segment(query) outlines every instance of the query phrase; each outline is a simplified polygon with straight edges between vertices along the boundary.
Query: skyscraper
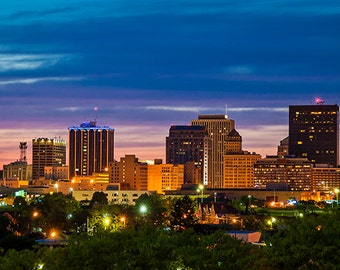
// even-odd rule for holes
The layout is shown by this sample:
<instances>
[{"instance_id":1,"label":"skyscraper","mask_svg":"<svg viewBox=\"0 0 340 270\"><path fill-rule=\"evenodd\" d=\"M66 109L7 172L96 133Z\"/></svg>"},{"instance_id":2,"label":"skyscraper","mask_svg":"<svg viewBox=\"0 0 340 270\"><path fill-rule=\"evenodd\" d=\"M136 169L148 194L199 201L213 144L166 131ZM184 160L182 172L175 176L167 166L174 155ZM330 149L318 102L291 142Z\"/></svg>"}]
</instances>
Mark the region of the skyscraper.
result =
<instances>
[{"instance_id":1,"label":"skyscraper","mask_svg":"<svg viewBox=\"0 0 340 270\"><path fill-rule=\"evenodd\" d=\"M224 174L223 163L224 155L226 151L226 143L228 134L233 130L235 125L233 119L228 119L227 115L199 115L197 120L192 120L190 124L197 126L205 126L212 141L212 152L211 157L212 168L211 179L209 179L207 186L211 188L223 188Z\"/></svg>"},{"instance_id":2,"label":"skyscraper","mask_svg":"<svg viewBox=\"0 0 340 270\"><path fill-rule=\"evenodd\" d=\"M69 128L69 175L70 179L77 175L82 176L86 176L105 171L108 167L110 162L114 161L114 129L107 126L97 126L95 121L87 121L82 123L79 128L75 126Z\"/></svg>"},{"instance_id":3,"label":"skyscraper","mask_svg":"<svg viewBox=\"0 0 340 270\"><path fill-rule=\"evenodd\" d=\"M198 184L201 183L207 185L211 172L211 168L209 160L209 156L211 155L211 139L208 134L206 126L170 126L169 135L166 139L166 163L175 165L182 164L187 165L184 170L186 174L184 178L186 183L193 183L197 182L193 178L192 170L198 169L200 175Z\"/></svg>"},{"instance_id":4,"label":"skyscraper","mask_svg":"<svg viewBox=\"0 0 340 270\"><path fill-rule=\"evenodd\" d=\"M66 140L54 138L54 139L45 138L32 139L32 180L37 180L44 177L44 170L45 166L53 166L51 167L66 166Z\"/></svg>"},{"instance_id":5,"label":"skyscraper","mask_svg":"<svg viewBox=\"0 0 340 270\"><path fill-rule=\"evenodd\" d=\"M338 165L339 149L339 105L295 105L293 106L289 106L289 155L291 156L308 158L313 164L328 164L335 167Z\"/></svg>"}]
</instances>

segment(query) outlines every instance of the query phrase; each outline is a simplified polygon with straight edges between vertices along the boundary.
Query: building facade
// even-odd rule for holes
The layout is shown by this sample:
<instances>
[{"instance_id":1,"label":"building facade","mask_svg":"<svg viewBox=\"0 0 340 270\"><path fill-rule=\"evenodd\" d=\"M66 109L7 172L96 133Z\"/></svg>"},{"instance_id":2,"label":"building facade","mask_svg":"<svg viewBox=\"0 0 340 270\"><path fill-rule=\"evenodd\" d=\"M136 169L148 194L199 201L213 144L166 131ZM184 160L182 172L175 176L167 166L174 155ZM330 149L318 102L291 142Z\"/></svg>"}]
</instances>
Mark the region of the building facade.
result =
<instances>
[{"instance_id":1,"label":"building facade","mask_svg":"<svg viewBox=\"0 0 340 270\"><path fill-rule=\"evenodd\" d=\"M167 190L176 190L180 189L184 182L184 165L162 164L155 165L148 165L148 186L147 190L156 192L162 194Z\"/></svg>"},{"instance_id":2,"label":"building facade","mask_svg":"<svg viewBox=\"0 0 340 270\"><path fill-rule=\"evenodd\" d=\"M45 166L60 167L66 165L66 140L54 138L54 139L45 138L32 139L32 180L38 180L45 177Z\"/></svg>"},{"instance_id":3,"label":"building facade","mask_svg":"<svg viewBox=\"0 0 340 270\"><path fill-rule=\"evenodd\" d=\"M224 157L224 188L254 188L255 184L254 177L254 165L257 161L261 159L261 155L244 151L243 153L235 154L226 154Z\"/></svg>"},{"instance_id":4,"label":"building facade","mask_svg":"<svg viewBox=\"0 0 340 270\"><path fill-rule=\"evenodd\" d=\"M75 176L88 176L97 173L103 172L108 169L109 163L114 161L114 129L107 126L97 126L95 121L87 121L82 123L79 127L69 127L69 178L71 179Z\"/></svg>"},{"instance_id":5,"label":"building facade","mask_svg":"<svg viewBox=\"0 0 340 270\"><path fill-rule=\"evenodd\" d=\"M3 165L3 179L16 179L22 181L20 180L30 181L32 177L32 165L27 164L27 162L23 161L14 161L16 162L12 162L9 164Z\"/></svg>"},{"instance_id":6,"label":"building facade","mask_svg":"<svg viewBox=\"0 0 340 270\"><path fill-rule=\"evenodd\" d=\"M69 171L69 170L68 166L57 166L59 167L51 166L45 166L44 173L45 176L44 176L46 180L55 180L53 181L59 180L63 180L68 179Z\"/></svg>"},{"instance_id":7,"label":"building facade","mask_svg":"<svg viewBox=\"0 0 340 270\"><path fill-rule=\"evenodd\" d=\"M289 156L307 158L314 164L326 164L338 167L339 149L339 105L295 105L293 106L289 106Z\"/></svg>"},{"instance_id":8,"label":"building facade","mask_svg":"<svg viewBox=\"0 0 340 270\"><path fill-rule=\"evenodd\" d=\"M111 162L109 165L109 183L116 183L121 185L121 189L130 190L147 190L148 186L148 164L144 162L140 162L138 158L134 155L125 155L125 157L121 157L119 162L117 161Z\"/></svg>"},{"instance_id":9,"label":"building facade","mask_svg":"<svg viewBox=\"0 0 340 270\"><path fill-rule=\"evenodd\" d=\"M209 135L212 141L212 153L210 157L211 164L212 170L211 177L205 185L210 188L222 188L224 181L224 157L226 150L226 142L228 134L233 130L235 125L234 120L228 118L227 115L199 115L197 119L191 121L192 126L193 125L206 127Z\"/></svg>"},{"instance_id":10,"label":"building facade","mask_svg":"<svg viewBox=\"0 0 340 270\"><path fill-rule=\"evenodd\" d=\"M295 191L312 191L312 170L313 164L306 158L286 158L282 159L275 157L271 157L258 160L254 165L254 174L255 188L264 189L288 190Z\"/></svg>"},{"instance_id":11,"label":"building facade","mask_svg":"<svg viewBox=\"0 0 340 270\"><path fill-rule=\"evenodd\" d=\"M335 189L340 189L340 168L320 167L314 167L312 171L312 182L313 190L326 192L334 192Z\"/></svg>"},{"instance_id":12,"label":"building facade","mask_svg":"<svg viewBox=\"0 0 340 270\"><path fill-rule=\"evenodd\" d=\"M184 175L185 183L196 183L197 172L201 173L197 183L202 183L206 185L211 175L211 163L209 157L211 154L211 139L208 134L206 127L202 126L170 126L169 135L166 139L166 163L175 165L182 164L186 165L184 171Z\"/></svg>"}]
</instances>

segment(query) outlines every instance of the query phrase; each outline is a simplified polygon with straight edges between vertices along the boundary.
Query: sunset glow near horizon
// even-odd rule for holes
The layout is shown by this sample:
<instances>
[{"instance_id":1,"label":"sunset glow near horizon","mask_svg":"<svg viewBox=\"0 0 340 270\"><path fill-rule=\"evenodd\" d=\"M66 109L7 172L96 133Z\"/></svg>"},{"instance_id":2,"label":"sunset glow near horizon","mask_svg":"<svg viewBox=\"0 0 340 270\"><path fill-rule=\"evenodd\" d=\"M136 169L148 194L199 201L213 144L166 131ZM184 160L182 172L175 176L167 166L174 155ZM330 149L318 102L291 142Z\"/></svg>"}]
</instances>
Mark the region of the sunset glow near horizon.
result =
<instances>
[{"instance_id":1,"label":"sunset glow near horizon","mask_svg":"<svg viewBox=\"0 0 340 270\"><path fill-rule=\"evenodd\" d=\"M14 2L3 3L0 13L0 98L2 111L0 134L0 167L20 158L19 144L22 140L28 142L27 162L31 163L31 144L33 138L43 137L50 138L58 137L68 140L67 127L79 125L82 121L96 119L99 126L107 125L115 129L115 160L126 154L134 154L142 160L165 159L165 140L171 125L187 125L200 114L226 114L226 104L228 109L228 117L234 120L236 127L243 139L243 149L265 155L275 155L280 141L288 135L288 105L340 104L340 43L338 27L340 23L340 4L333 1L281 1L263 2L206 0L169 2L150 0L143 1L71 0L31 1L25 0L18 5Z\"/></svg>"}]
</instances>

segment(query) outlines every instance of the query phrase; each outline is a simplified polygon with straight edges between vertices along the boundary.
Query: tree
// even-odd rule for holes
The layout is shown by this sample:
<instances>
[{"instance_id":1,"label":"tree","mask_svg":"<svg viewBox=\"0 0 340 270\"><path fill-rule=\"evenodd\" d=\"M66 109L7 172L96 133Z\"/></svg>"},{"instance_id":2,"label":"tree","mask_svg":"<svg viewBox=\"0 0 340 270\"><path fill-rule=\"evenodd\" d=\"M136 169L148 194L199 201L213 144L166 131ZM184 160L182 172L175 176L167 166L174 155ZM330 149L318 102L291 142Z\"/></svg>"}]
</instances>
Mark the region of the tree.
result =
<instances>
[{"instance_id":1,"label":"tree","mask_svg":"<svg viewBox=\"0 0 340 270\"><path fill-rule=\"evenodd\" d=\"M170 216L170 221L171 227L177 230L184 230L193 226L198 223L198 218L196 215L196 205L194 201L188 196L187 195L182 198L179 198L175 200L173 204L172 209Z\"/></svg>"},{"instance_id":2,"label":"tree","mask_svg":"<svg viewBox=\"0 0 340 270\"><path fill-rule=\"evenodd\" d=\"M5 256L0 257L0 269L3 270L9 270L34 269L39 269L38 266L38 255L36 252L26 249L22 251L17 251L13 249L10 249L5 255Z\"/></svg>"},{"instance_id":3,"label":"tree","mask_svg":"<svg viewBox=\"0 0 340 270\"><path fill-rule=\"evenodd\" d=\"M314 215L306 215L302 218L287 221L285 225L280 227L278 232L266 240L267 244L266 252L269 263L273 269L337 269L340 264L340 256L338 251L340 248L340 217L338 212L336 215L324 215L320 216Z\"/></svg>"},{"instance_id":4,"label":"tree","mask_svg":"<svg viewBox=\"0 0 340 270\"><path fill-rule=\"evenodd\" d=\"M90 204L91 209L94 206L99 205L104 206L102 205L106 205L108 204L108 200L107 195L106 193L97 191L93 194Z\"/></svg>"},{"instance_id":5,"label":"tree","mask_svg":"<svg viewBox=\"0 0 340 270\"><path fill-rule=\"evenodd\" d=\"M80 206L78 202L72 199L66 197L60 193L54 193L52 194L47 194L42 198L34 205L32 206L38 214L38 216L32 220L33 226L42 228L44 232L48 232L52 229L56 229L62 231L68 231L75 228L76 226L73 221L73 215L78 211L80 211Z\"/></svg>"},{"instance_id":6,"label":"tree","mask_svg":"<svg viewBox=\"0 0 340 270\"><path fill-rule=\"evenodd\" d=\"M136 201L135 204L135 215L142 217L138 220L142 220L145 222L154 226L167 226L168 217L167 219L169 209L164 198L160 195L156 193L148 194L146 193L141 195Z\"/></svg>"}]
</instances>

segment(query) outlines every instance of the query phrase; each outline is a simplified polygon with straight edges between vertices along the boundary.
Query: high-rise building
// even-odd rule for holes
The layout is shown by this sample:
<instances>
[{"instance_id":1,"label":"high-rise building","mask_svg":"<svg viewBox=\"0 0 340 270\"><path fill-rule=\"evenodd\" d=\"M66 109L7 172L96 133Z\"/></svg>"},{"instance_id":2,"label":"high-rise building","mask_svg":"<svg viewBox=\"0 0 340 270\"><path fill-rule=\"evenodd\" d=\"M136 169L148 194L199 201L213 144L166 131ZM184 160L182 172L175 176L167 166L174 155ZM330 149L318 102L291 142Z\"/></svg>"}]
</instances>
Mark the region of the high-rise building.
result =
<instances>
[{"instance_id":1,"label":"high-rise building","mask_svg":"<svg viewBox=\"0 0 340 270\"><path fill-rule=\"evenodd\" d=\"M339 105L294 105L289 107L289 155L291 156L307 158L314 164L328 164L335 167L338 166L339 148Z\"/></svg>"},{"instance_id":2,"label":"high-rise building","mask_svg":"<svg viewBox=\"0 0 340 270\"><path fill-rule=\"evenodd\" d=\"M210 188L223 188L224 176L224 168L223 164L224 157L226 150L226 143L228 134L234 129L234 120L228 118L227 115L199 115L197 119L191 121L191 124L197 126L205 126L212 141L212 153L210 157L212 166L212 170L211 177L208 181L207 186Z\"/></svg>"},{"instance_id":3,"label":"high-rise building","mask_svg":"<svg viewBox=\"0 0 340 270\"><path fill-rule=\"evenodd\" d=\"M121 157L119 163L118 161L110 162L109 167L109 183L120 183L121 189L134 190L147 190L148 186L147 180L148 174L148 167L147 163L139 161L135 155L125 155L125 157Z\"/></svg>"},{"instance_id":4,"label":"high-rise building","mask_svg":"<svg viewBox=\"0 0 340 270\"><path fill-rule=\"evenodd\" d=\"M66 141L62 139L53 138L55 139L44 138L32 139L32 180L39 180L39 178L44 178L45 174L45 166L53 166L51 167L66 166Z\"/></svg>"},{"instance_id":5,"label":"high-rise building","mask_svg":"<svg viewBox=\"0 0 340 270\"><path fill-rule=\"evenodd\" d=\"M185 183L194 183L199 184L200 183L207 185L211 174L211 169L209 157L211 154L211 139L208 134L206 127L202 126L170 126L169 135L166 139L166 163L176 165L181 164L185 164ZM197 183L195 178L195 172L200 172L200 177Z\"/></svg>"},{"instance_id":6,"label":"high-rise building","mask_svg":"<svg viewBox=\"0 0 340 270\"><path fill-rule=\"evenodd\" d=\"M80 176L88 176L94 173L101 173L108 169L109 163L110 162L114 161L114 129L107 126L97 126L95 121L87 121L82 123L79 127L74 126L69 128L69 175L70 179L77 175Z\"/></svg>"}]
</instances>

